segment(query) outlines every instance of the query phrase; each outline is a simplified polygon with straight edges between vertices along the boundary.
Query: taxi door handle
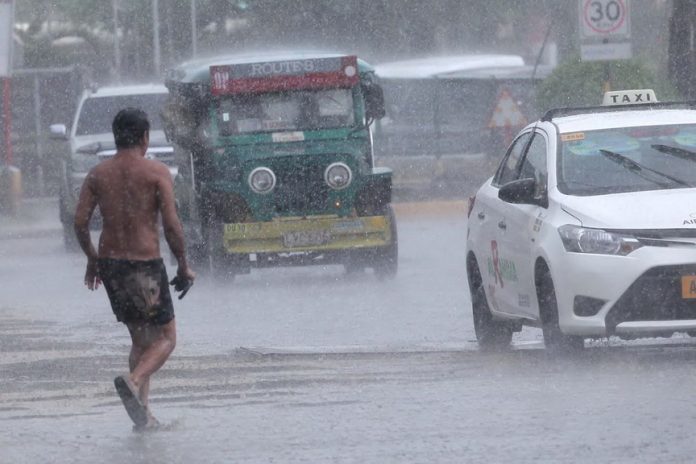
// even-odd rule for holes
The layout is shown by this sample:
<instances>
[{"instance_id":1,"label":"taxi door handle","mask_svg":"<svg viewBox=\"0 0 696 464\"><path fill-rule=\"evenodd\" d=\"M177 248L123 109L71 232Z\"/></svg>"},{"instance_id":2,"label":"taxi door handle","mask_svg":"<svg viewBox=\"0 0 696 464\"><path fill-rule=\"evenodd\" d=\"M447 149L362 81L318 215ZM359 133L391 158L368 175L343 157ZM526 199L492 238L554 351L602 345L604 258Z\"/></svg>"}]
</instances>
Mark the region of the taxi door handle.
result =
<instances>
[{"instance_id":1,"label":"taxi door handle","mask_svg":"<svg viewBox=\"0 0 696 464\"><path fill-rule=\"evenodd\" d=\"M485 219L485 213L481 212L480 211L477 215L478 219L483 220Z\"/></svg>"},{"instance_id":2,"label":"taxi door handle","mask_svg":"<svg viewBox=\"0 0 696 464\"><path fill-rule=\"evenodd\" d=\"M498 227L501 229L506 230L507 227L505 221L502 221L502 220L498 222Z\"/></svg>"}]
</instances>

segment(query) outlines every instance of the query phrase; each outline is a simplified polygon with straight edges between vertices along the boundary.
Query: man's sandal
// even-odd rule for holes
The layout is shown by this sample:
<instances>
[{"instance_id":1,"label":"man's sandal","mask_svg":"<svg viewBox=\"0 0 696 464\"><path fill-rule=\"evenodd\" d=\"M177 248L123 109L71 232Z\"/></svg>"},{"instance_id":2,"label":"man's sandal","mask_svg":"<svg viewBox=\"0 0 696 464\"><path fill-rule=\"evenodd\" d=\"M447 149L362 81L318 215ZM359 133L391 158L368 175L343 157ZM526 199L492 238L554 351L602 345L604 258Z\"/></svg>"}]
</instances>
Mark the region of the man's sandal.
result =
<instances>
[{"instance_id":1,"label":"man's sandal","mask_svg":"<svg viewBox=\"0 0 696 464\"><path fill-rule=\"evenodd\" d=\"M136 426L143 427L147 425L148 421L148 417L147 410L140 400L134 385L127 376L119 376L114 379L114 384L117 392L120 397L129 416Z\"/></svg>"}]
</instances>

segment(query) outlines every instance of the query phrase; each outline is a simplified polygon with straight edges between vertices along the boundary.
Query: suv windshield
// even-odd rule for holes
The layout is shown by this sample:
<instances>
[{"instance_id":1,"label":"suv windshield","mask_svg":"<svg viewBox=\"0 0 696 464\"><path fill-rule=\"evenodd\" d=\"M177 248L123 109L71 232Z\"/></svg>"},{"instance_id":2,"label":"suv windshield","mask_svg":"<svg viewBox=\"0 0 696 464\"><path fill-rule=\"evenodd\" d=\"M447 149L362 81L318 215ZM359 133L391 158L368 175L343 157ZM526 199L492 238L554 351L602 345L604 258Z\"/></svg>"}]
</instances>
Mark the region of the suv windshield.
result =
<instances>
[{"instance_id":1,"label":"suv windshield","mask_svg":"<svg viewBox=\"0 0 696 464\"><path fill-rule=\"evenodd\" d=\"M150 94L130 95L103 97L91 97L85 100L81 109L77 124L76 135L82 135L110 133L113 119L119 110L128 107L140 108L147 113L151 126L151 130L162 130L163 125L160 114L166 103L167 93Z\"/></svg>"},{"instance_id":2,"label":"suv windshield","mask_svg":"<svg viewBox=\"0 0 696 464\"><path fill-rule=\"evenodd\" d=\"M226 98L220 101L218 111L218 124L222 135L231 135L243 133L276 131L321 129L352 126L355 122L351 89L331 89L315 91L298 91L252 95L243 95Z\"/></svg>"},{"instance_id":3,"label":"suv windshield","mask_svg":"<svg viewBox=\"0 0 696 464\"><path fill-rule=\"evenodd\" d=\"M562 193L581 196L690 187L696 186L696 124L620 128L560 134L561 143L558 160L558 188Z\"/></svg>"}]
</instances>

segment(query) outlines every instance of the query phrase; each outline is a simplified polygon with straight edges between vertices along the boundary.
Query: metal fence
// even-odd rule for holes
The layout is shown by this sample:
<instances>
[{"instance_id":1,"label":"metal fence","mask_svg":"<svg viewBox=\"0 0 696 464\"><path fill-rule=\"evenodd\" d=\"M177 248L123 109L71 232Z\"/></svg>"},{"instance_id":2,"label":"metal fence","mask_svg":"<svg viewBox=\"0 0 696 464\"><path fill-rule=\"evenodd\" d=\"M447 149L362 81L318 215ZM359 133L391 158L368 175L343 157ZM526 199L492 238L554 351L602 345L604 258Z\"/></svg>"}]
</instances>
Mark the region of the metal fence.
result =
<instances>
[{"instance_id":1,"label":"metal fence","mask_svg":"<svg viewBox=\"0 0 696 464\"><path fill-rule=\"evenodd\" d=\"M85 83L84 72L78 67L61 68L14 69L11 81L11 138L14 163L22 172L22 183L25 196L44 196L57 194L60 177L60 157L68 148L66 142L49 140L49 125L56 123L71 124L77 103Z\"/></svg>"}]
</instances>

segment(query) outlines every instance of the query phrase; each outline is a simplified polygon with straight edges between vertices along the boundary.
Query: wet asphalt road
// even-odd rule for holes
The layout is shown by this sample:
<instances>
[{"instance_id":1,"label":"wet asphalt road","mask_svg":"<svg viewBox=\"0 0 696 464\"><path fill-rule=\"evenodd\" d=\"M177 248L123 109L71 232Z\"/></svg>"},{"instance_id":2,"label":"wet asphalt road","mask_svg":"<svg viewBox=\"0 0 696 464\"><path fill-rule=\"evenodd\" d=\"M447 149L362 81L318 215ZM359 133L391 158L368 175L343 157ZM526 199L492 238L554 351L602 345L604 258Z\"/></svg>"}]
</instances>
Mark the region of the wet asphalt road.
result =
<instances>
[{"instance_id":1,"label":"wet asphalt road","mask_svg":"<svg viewBox=\"0 0 696 464\"><path fill-rule=\"evenodd\" d=\"M562 358L546 355L537 330L528 329L515 336L513 350L497 354L476 351L463 266L464 217L451 213L425 217L406 214L399 218L402 257L399 276L392 282L377 282L370 273L349 277L337 266L256 271L225 287L202 277L185 300L176 306L180 342L170 361L153 380L152 407L167 429L143 435L134 433L111 384L113 377L125 371L129 339L123 327L114 322L103 291L90 293L81 286L84 258L63 253L59 235L0 241L0 463L89 462L145 462L166 463L231 462L385 463L418 462L694 462L695 442L696 342L686 336L626 343L613 340L591 343L584 354Z\"/></svg>"}]
</instances>

